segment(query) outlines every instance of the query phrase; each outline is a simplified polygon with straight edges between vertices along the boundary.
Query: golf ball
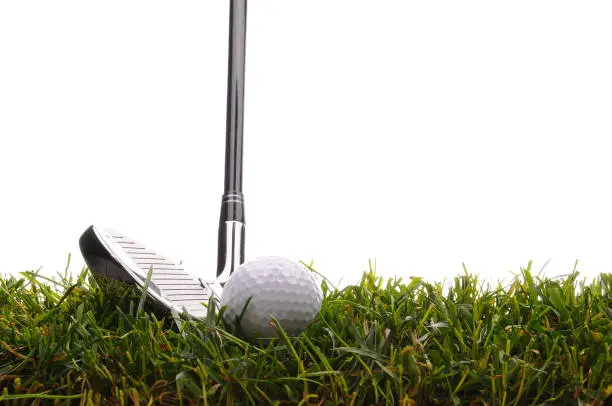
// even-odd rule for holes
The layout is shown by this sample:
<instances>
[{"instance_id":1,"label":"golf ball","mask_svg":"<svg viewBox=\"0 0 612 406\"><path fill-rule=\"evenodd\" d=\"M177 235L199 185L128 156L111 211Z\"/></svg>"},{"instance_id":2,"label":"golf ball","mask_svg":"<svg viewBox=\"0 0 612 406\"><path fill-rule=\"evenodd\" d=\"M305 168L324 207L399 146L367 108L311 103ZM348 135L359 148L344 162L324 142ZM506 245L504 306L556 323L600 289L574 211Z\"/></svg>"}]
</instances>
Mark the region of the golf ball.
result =
<instances>
[{"instance_id":1,"label":"golf ball","mask_svg":"<svg viewBox=\"0 0 612 406\"><path fill-rule=\"evenodd\" d=\"M320 310L323 294L312 273L303 264L280 257L262 257L243 264L234 272L225 285L221 297L220 307L225 307L224 320L229 327L239 326L241 334L248 340L252 341L258 338L272 338L277 336L275 328L271 322L271 316L275 317L285 332L290 336L299 335L307 326Z\"/></svg>"}]
</instances>

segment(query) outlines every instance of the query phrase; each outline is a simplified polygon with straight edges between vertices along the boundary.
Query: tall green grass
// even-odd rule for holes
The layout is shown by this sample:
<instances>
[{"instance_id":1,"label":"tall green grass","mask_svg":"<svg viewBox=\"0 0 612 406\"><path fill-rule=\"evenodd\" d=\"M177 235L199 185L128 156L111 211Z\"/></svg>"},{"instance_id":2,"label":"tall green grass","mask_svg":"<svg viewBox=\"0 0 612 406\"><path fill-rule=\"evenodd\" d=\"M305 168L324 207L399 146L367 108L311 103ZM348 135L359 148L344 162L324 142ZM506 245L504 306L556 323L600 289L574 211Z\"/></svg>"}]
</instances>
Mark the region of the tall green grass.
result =
<instances>
[{"instance_id":1,"label":"tall green grass","mask_svg":"<svg viewBox=\"0 0 612 406\"><path fill-rule=\"evenodd\" d=\"M254 346L229 333L212 305L208 321L184 320L179 328L172 318L140 305L141 293L131 290L101 288L85 268L75 279L64 274L57 282L28 271L16 277L0 278L0 404L125 404L284 405L303 404L350 405L525 405L606 404L612 393L612 274L602 274L589 284L578 280L578 271L558 279L533 277L530 264L507 286L486 287L466 271L446 284L425 282L419 278L382 280L371 268L358 283L338 290L323 280L324 301L321 312L301 337L289 337L279 328L279 338Z\"/></svg>"}]
</instances>

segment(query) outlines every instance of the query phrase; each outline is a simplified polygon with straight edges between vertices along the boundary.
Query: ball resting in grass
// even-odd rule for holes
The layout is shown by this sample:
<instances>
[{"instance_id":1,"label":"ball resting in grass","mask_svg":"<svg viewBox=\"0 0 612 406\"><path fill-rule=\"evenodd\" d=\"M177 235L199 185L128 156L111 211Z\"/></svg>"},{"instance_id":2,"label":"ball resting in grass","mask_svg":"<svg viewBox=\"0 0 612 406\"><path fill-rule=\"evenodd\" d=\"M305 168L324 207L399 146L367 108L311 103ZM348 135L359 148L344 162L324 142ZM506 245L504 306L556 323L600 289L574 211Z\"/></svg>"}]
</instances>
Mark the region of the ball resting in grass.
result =
<instances>
[{"instance_id":1,"label":"ball resting in grass","mask_svg":"<svg viewBox=\"0 0 612 406\"><path fill-rule=\"evenodd\" d=\"M297 336L305 329L321 309L323 294L312 272L302 264L282 257L261 257L241 265L230 278L224 287L220 305L225 308L223 316L225 324L247 340L268 339L278 337L276 329L272 322L271 317L276 319L288 336Z\"/></svg>"}]
</instances>

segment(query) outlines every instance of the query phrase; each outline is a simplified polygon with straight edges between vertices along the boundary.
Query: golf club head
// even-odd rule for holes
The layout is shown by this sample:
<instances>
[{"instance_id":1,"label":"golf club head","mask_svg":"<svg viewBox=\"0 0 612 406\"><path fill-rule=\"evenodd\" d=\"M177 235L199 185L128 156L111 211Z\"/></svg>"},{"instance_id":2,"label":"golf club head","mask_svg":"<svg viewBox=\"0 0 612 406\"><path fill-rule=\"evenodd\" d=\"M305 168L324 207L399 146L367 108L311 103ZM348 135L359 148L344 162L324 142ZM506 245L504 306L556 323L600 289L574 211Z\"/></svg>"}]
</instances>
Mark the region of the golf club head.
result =
<instances>
[{"instance_id":1,"label":"golf club head","mask_svg":"<svg viewBox=\"0 0 612 406\"><path fill-rule=\"evenodd\" d=\"M145 287L149 271L153 271L147 291L148 296L159 307L174 314L184 312L193 318L204 319L207 314L207 309L203 304L208 304L210 298L214 295L218 304L220 300L220 293L213 283L208 283L193 277L184 270L183 266L172 261L140 243L115 230L98 227L91 225L80 237L79 244L82 255L88 267L97 281L111 280L124 282L128 285L134 285L142 291ZM212 290L216 288L217 292Z\"/></svg>"}]
</instances>

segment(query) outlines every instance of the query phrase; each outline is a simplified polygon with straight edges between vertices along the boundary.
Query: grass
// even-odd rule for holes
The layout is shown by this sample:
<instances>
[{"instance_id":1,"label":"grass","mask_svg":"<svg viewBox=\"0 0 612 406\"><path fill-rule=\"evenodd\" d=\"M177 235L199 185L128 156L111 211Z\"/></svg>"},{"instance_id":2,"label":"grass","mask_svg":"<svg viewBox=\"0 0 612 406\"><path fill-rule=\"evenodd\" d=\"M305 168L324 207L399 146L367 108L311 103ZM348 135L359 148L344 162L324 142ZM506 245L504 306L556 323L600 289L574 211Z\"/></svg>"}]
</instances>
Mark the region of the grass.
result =
<instances>
[{"instance_id":1,"label":"grass","mask_svg":"<svg viewBox=\"0 0 612 406\"><path fill-rule=\"evenodd\" d=\"M300 337L288 337L279 329L280 338L259 346L250 344L224 330L222 317L210 308L208 321L184 321L179 328L172 318L148 309L137 291L101 289L85 268L75 279L64 274L57 282L28 271L17 277L0 278L0 404L108 404L301 405L312 404L339 405L545 405L606 404L612 394L612 274L602 274L589 284L578 280L578 271L557 279L533 277L530 263L508 286L487 287L466 271L448 283L427 283L419 278L382 280L371 267L358 284L338 290L323 280L324 301L321 313Z\"/></svg>"}]
</instances>

